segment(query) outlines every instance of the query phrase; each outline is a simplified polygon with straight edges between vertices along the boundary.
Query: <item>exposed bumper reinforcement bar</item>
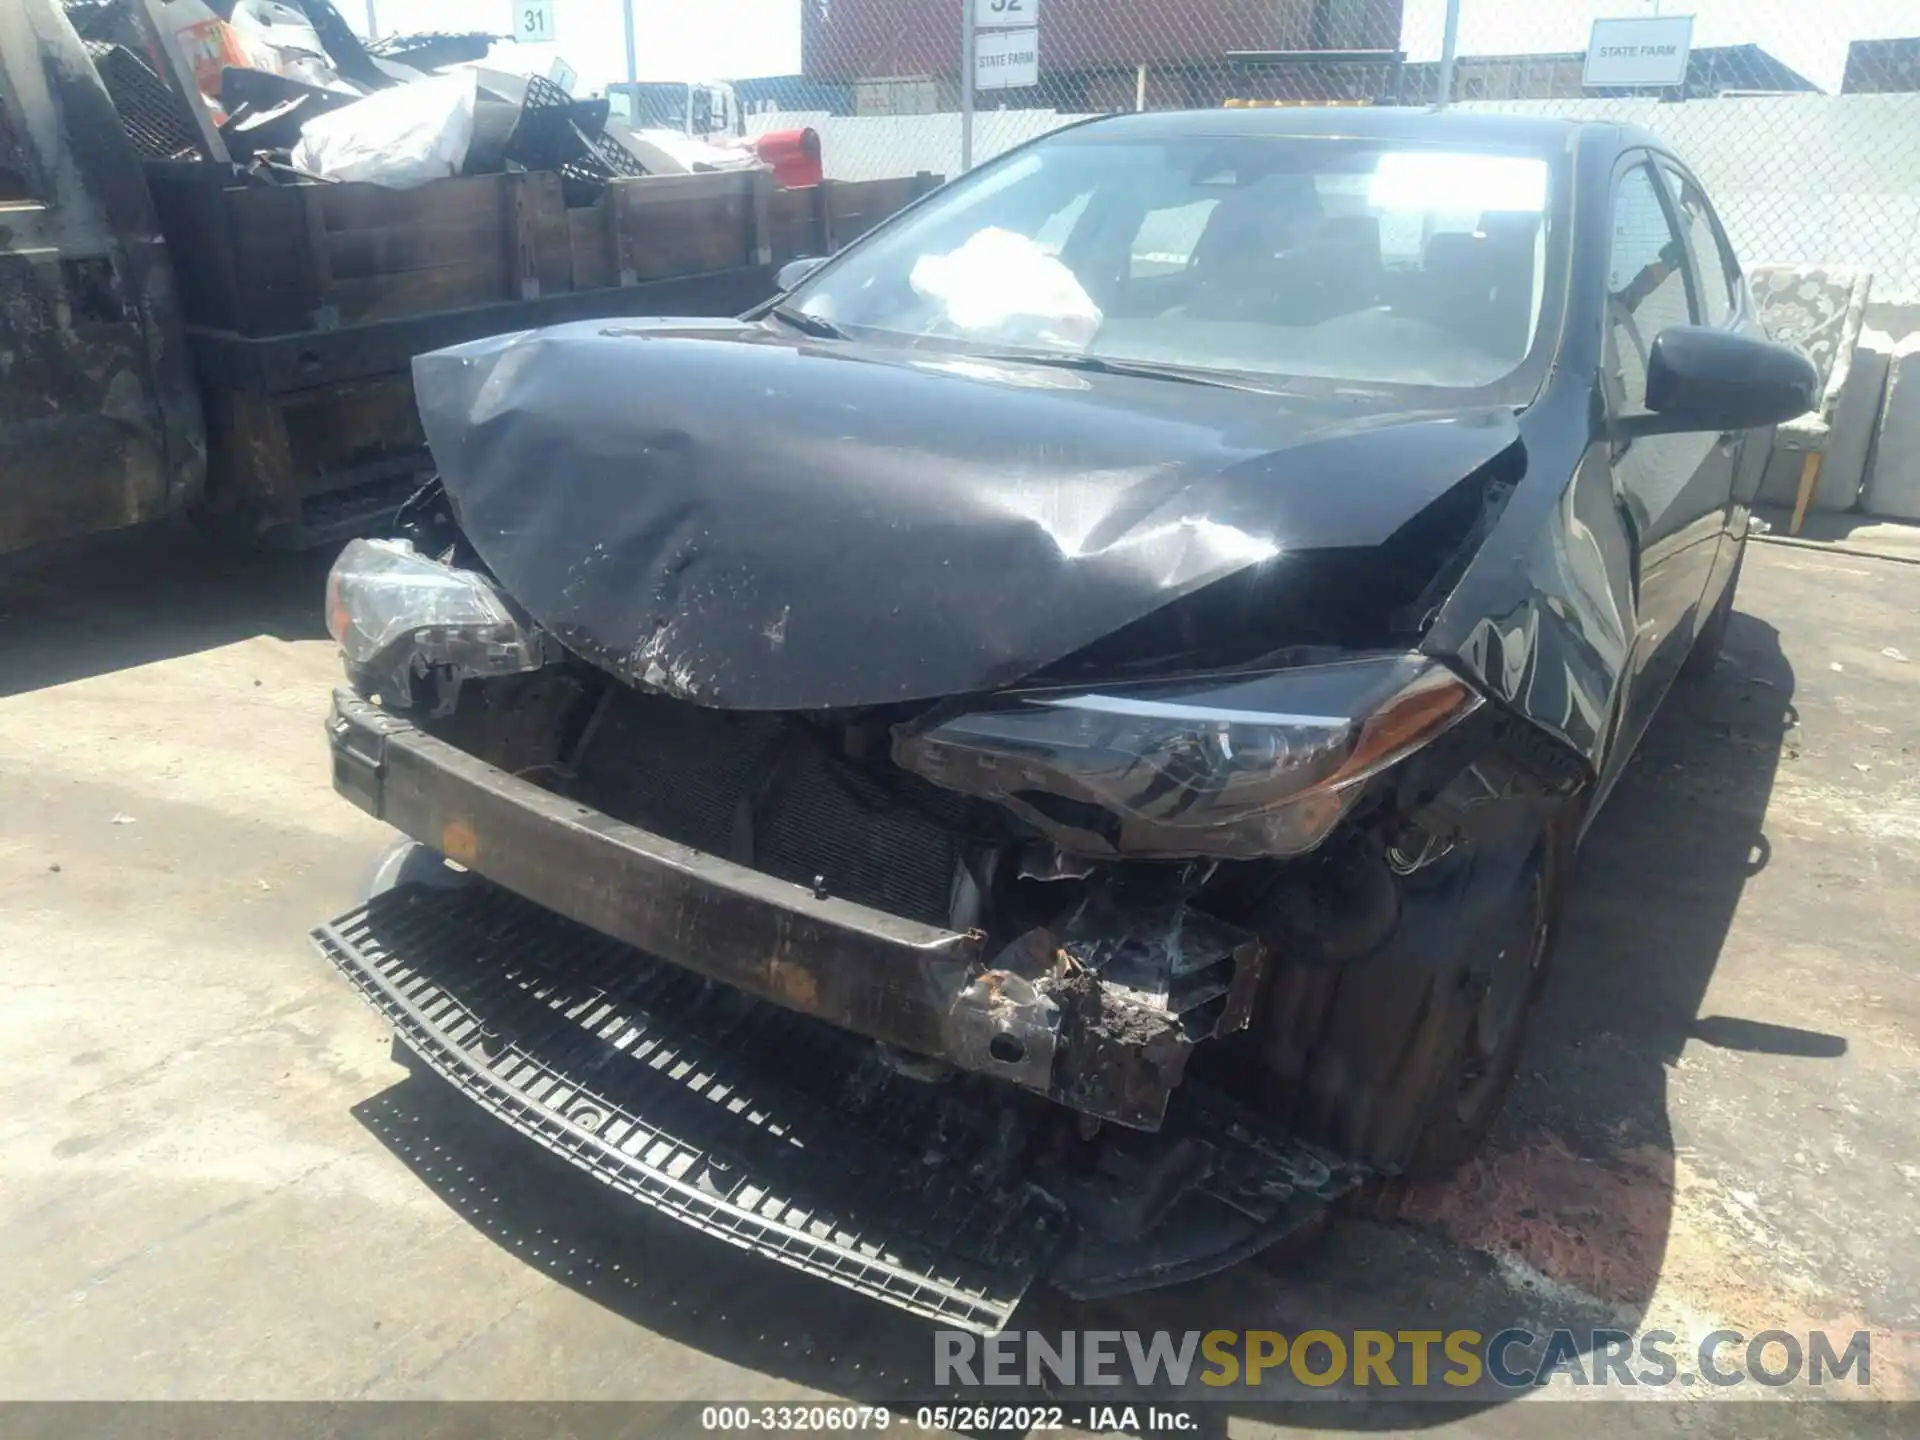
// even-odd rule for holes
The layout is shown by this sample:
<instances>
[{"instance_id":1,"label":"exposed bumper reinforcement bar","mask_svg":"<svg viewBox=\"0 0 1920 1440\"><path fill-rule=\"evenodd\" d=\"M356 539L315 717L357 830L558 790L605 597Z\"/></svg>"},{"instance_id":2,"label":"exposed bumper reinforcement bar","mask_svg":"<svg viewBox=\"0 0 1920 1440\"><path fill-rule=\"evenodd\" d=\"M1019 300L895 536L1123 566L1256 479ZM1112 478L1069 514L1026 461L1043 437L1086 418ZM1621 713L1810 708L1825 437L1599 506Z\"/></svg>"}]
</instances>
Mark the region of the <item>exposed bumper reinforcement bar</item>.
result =
<instances>
[{"instance_id":1,"label":"exposed bumper reinforcement bar","mask_svg":"<svg viewBox=\"0 0 1920 1440\"><path fill-rule=\"evenodd\" d=\"M329 723L335 787L346 798L430 848L545 907L654 955L802 1013L817 1015L876 1039L931 1056L946 1053L945 1009L936 998L958 994L982 967L980 937L934 927L835 898L817 899L807 889L641 830L487 764L346 691L337 691Z\"/></svg>"}]
</instances>

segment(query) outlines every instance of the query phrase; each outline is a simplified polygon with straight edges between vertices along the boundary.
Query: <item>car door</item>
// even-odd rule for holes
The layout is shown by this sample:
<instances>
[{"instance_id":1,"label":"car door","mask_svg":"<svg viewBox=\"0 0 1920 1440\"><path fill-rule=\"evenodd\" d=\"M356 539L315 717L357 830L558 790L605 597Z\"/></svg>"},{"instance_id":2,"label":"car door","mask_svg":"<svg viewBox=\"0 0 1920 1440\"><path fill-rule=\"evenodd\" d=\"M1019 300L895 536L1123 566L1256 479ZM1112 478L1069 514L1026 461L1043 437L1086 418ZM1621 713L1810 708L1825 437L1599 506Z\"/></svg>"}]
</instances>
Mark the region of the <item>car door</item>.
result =
<instances>
[{"instance_id":1,"label":"car door","mask_svg":"<svg viewBox=\"0 0 1920 1440\"><path fill-rule=\"evenodd\" d=\"M1638 562L1637 611L1616 753L1621 763L1649 722L1691 646L1727 526L1738 437L1695 433L1630 437L1610 422L1608 448L1616 498L1633 536ZM1700 285L1667 183L1650 152L1633 152L1615 172L1602 382L1611 422L1646 413L1646 369L1654 341L1664 329L1703 322Z\"/></svg>"},{"instance_id":2,"label":"car door","mask_svg":"<svg viewBox=\"0 0 1920 1440\"><path fill-rule=\"evenodd\" d=\"M1694 273L1698 276L1699 302L1707 325L1760 339L1767 338L1736 256L1700 182L1672 157L1661 156L1658 162L1686 239ZM1733 443L1731 492L1724 516L1724 527L1715 565L1699 610L1703 617L1712 611L1737 562L1749 522L1750 509L1757 496L1767 464L1771 431L1751 431L1729 438Z\"/></svg>"}]
</instances>

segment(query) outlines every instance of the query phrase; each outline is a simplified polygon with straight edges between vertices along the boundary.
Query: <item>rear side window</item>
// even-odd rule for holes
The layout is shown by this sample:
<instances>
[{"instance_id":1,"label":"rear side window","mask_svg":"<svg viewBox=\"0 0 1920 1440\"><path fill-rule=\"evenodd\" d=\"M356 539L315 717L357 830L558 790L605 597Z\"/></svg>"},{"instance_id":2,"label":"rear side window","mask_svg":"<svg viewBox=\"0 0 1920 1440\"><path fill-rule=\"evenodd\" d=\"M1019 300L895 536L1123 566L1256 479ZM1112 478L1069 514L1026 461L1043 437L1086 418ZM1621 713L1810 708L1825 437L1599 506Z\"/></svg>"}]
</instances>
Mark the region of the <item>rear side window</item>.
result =
<instances>
[{"instance_id":1,"label":"rear side window","mask_svg":"<svg viewBox=\"0 0 1920 1440\"><path fill-rule=\"evenodd\" d=\"M1705 323L1716 327L1726 325L1736 309L1734 273L1729 264L1710 205L1698 187L1684 175L1663 166L1662 170L1675 200L1681 223L1686 231L1700 286L1700 297Z\"/></svg>"},{"instance_id":2,"label":"rear side window","mask_svg":"<svg viewBox=\"0 0 1920 1440\"><path fill-rule=\"evenodd\" d=\"M1634 414L1645 410L1647 365L1654 339L1666 328L1693 323L1685 276L1685 245L1672 225L1651 169L1643 163L1625 174L1616 190L1609 278L1607 349L1609 397L1617 409Z\"/></svg>"}]
</instances>

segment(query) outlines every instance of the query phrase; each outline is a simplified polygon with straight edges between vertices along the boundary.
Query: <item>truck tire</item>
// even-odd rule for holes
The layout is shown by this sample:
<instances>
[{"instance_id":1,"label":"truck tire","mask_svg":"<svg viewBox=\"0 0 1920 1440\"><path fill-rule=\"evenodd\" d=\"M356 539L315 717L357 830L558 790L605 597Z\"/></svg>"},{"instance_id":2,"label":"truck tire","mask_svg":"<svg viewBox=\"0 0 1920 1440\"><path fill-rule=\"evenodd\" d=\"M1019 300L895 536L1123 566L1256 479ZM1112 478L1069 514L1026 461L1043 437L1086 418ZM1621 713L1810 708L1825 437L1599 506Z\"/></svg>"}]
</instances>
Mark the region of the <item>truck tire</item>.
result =
<instances>
[{"instance_id":1,"label":"truck tire","mask_svg":"<svg viewBox=\"0 0 1920 1440\"><path fill-rule=\"evenodd\" d=\"M1498 892L1452 912L1405 901L1392 929L1369 953L1331 965L1324 956L1279 967L1261 1020L1269 1113L1301 1137L1388 1174L1430 1179L1450 1173L1477 1150L1502 1108L1552 956L1574 827L1564 816L1551 822L1515 855L1490 857L1480 878ZM1458 915L1458 942L1449 937L1448 914ZM1474 876L1456 886L1459 895L1471 895Z\"/></svg>"}]
</instances>

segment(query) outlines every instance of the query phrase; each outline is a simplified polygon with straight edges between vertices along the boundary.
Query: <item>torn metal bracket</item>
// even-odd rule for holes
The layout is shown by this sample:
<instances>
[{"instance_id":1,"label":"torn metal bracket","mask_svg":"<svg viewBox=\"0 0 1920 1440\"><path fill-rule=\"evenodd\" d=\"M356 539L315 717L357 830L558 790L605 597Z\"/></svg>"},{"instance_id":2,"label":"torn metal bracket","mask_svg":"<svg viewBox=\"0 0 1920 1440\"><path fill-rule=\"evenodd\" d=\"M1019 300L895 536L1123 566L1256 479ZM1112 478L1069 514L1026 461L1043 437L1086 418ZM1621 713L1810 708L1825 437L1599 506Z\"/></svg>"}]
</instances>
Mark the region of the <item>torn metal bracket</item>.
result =
<instances>
[{"instance_id":1,"label":"torn metal bracket","mask_svg":"<svg viewBox=\"0 0 1920 1440\"><path fill-rule=\"evenodd\" d=\"M999 952L994 969L977 978L955 1005L950 1050L985 1060L963 1062L1026 1086L1078 1111L1139 1129L1157 1130L1197 1043L1247 1027L1266 952L1256 935L1177 902L1127 908L1103 898L1082 906L1056 928L1030 931Z\"/></svg>"},{"instance_id":2,"label":"torn metal bracket","mask_svg":"<svg viewBox=\"0 0 1920 1440\"><path fill-rule=\"evenodd\" d=\"M1048 1092L1055 1059L1061 1008L1051 997L1041 992L1030 979L1003 969L991 969L976 976L957 994L949 1017L948 1056L962 1067L997 1076L1041 1093Z\"/></svg>"}]
</instances>

